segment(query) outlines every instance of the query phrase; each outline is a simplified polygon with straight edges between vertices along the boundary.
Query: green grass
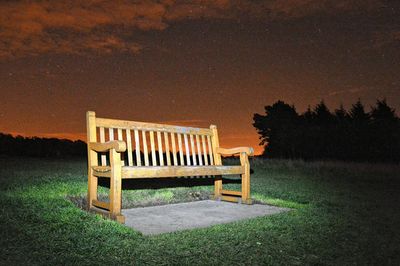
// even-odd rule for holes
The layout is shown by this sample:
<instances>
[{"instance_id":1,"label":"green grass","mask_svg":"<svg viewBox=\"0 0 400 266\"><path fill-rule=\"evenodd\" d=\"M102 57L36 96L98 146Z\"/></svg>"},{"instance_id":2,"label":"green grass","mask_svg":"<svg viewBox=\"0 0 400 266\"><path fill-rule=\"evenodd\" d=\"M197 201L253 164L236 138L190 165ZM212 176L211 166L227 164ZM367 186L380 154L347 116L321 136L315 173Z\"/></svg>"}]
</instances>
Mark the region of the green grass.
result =
<instances>
[{"instance_id":1,"label":"green grass","mask_svg":"<svg viewBox=\"0 0 400 266\"><path fill-rule=\"evenodd\" d=\"M77 206L86 193L86 161L59 161L22 158L0 158L0 264L5 265L17 264L26 265L40 264L53 265L65 264L96 265L126 264L131 265L197 264L238 265L289 265L315 264L334 265L400 265L400 166L353 164L322 162L283 161L278 160L266 161L255 159L251 161L254 172L251 178L252 197L256 200L279 206L293 208L292 212L206 228L147 237L122 225L85 212ZM123 192L124 206L143 206L206 198L213 189L209 186L129 190ZM238 184L228 184L229 189L238 189ZM105 196L108 189L100 188L100 195ZM200 179L193 179L194 184Z\"/></svg>"}]
</instances>

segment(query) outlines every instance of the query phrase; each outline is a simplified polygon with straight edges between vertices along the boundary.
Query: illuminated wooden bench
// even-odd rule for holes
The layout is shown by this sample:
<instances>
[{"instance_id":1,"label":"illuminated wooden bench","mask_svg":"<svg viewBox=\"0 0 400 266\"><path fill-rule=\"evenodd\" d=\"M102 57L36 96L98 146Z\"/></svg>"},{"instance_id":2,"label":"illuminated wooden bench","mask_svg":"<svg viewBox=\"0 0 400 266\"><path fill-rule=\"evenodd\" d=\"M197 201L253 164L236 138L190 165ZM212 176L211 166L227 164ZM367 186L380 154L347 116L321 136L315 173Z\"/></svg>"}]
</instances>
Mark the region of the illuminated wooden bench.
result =
<instances>
[{"instance_id":1,"label":"illuminated wooden bench","mask_svg":"<svg viewBox=\"0 0 400 266\"><path fill-rule=\"evenodd\" d=\"M208 128L196 128L110 119L96 117L94 112L88 111L87 116L88 163L88 209L99 212L124 224L124 217L121 213L121 190L122 179L178 177L189 176L211 176L215 178L214 185L214 199L251 204L250 191L250 168L248 157L253 155L253 149L248 147L241 147L230 149L220 148L217 129L213 124ZM241 175L241 191L223 190L222 185L222 175ZM98 177L110 178L109 202L99 201L97 197ZM241 164L233 166L222 165L221 155L234 155L239 154Z\"/></svg>"}]
</instances>

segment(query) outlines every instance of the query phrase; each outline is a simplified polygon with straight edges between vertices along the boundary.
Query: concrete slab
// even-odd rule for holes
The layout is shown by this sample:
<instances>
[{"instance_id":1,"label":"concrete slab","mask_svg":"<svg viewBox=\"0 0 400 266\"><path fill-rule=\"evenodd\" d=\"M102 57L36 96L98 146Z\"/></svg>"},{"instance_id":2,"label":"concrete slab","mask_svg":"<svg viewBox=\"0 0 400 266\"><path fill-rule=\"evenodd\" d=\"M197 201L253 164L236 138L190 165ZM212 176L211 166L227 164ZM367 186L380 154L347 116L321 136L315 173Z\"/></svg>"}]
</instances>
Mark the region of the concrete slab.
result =
<instances>
[{"instance_id":1,"label":"concrete slab","mask_svg":"<svg viewBox=\"0 0 400 266\"><path fill-rule=\"evenodd\" d=\"M256 217L274 214L290 210L290 209L258 204L249 205L210 200L199 201L158 206L128 209L121 210L126 219L125 225L141 232L145 235L154 235L164 233L196 228L203 228L218 224L222 224Z\"/></svg>"}]
</instances>

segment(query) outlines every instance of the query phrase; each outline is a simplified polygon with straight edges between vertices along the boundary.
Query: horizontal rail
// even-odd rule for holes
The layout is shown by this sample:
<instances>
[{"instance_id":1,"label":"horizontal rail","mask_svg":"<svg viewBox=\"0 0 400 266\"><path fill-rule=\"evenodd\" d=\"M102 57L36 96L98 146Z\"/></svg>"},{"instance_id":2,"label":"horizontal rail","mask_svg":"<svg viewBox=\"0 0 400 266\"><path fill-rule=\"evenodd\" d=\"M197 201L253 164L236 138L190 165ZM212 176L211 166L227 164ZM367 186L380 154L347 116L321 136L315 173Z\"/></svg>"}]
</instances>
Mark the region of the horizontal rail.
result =
<instances>
[{"instance_id":1,"label":"horizontal rail","mask_svg":"<svg viewBox=\"0 0 400 266\"><path fill-rule=\"evenodd\" d=\"M96 127L118 128L127 129L132 129L148 131L157 131L164 132L179 133L186 134L203 135L207 135L211 136L212 134L211 130L207 128L184 127L180 126L169 125L163 124L151 123L132 121L120 120L114 119L100 118L96 118Z\"/></svg>"},{"instance_id":2,"label":"horizontal rail","mask_svg":"<svg viewBox=\"0 0 400 266\"><path fill-rule=\"evenodd\" d=\"M194 176L202 176L225 175L232 175L241 174L245 171L242 166L217 166L214 165L210 166L136 166L130 167L126 166L122 167L122 178L152 178L171 177ZM93 166L93 174L96 176L107 177L111 177L111 167L107 166Z\"/></svg>"},{"instance_id":3,"label":"horizontal rail","mask_svg":"<svg viewBox=\"0 0 400 266\"><path fill-rule=\"evenodd\" d=\"M94 206L104 209L110 210L110 205L109 203L96 200L93 200L92 203Z\"/></svg>"},{"instance_id":4,"label":"horizontal rail","mask_svg":"<svg viewBox=\"0 0 400 266\"><path fill-rule=\"evenodd\" d=\"M122 167L122 178L150 178L171 177L194 176L221 175L230 175L239 174L243 173L243 166L153 166L151 167Z\"/></svg>"},{"instance_id":5,"label":"horizontal rail","mask_svg":"<svg viewBox=\"0 0 400 266\"><path fill-rule=\"evenodd\" d=\"M221 200L226 201L232 202L241 203L241 199L240 197L228 196L222 195L220 198Z\"/></svg>"},{"instance_id":6,"label":"horizontal rail","mask_svg":"<svg viewBox=\"0 0 400 266\"><path fill-rule=\"evenodd\" d=\"M242 195L242 192L241 191L225 190L221 190L221 194L225 195L229 195L240 196Z\"/></svg>"}]
</instances>

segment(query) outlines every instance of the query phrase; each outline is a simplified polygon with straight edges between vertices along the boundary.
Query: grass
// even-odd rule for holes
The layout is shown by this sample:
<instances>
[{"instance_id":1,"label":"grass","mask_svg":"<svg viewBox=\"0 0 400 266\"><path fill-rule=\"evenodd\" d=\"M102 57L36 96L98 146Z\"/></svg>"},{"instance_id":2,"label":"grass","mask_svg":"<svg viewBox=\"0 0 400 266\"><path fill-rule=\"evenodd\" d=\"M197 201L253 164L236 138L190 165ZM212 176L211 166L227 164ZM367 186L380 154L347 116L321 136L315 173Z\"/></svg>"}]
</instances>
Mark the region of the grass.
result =
<instances>
[{"instance_id":1,"label":"grass","mask_svg":"<svg viewBox=\"0 0 400 266\"><path fill-rule=\"evenodd\" d=\"M304 264L343 265L355 264L364 265L400 265L400 166L353 164L330 162L315 162L289 161L252 159L251 164L254 171L252 175L252 195L254 199L274 205L293 208L291 212L206 228L147 237L124 226L81 210L78 206L84 204L83 198L86 193L86 161L69 161L20 158L0 158L0 264L9 265L17 264L26 265L44 264L48 265L69 264L89 265L110 264L132 265L153 264L161 265L170 264L267 265L300 265ZM212 190L211 186L204 185L199 178L185 182L202 186L131 190L123 190L124 206L142 206L208 198ZM238 189L238 184L227 184L227 188ZM100 195L106 195L107 188L100 188Z\"/></svg>"}]
</instances>

